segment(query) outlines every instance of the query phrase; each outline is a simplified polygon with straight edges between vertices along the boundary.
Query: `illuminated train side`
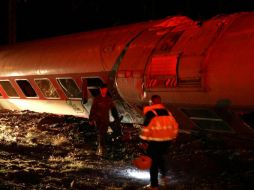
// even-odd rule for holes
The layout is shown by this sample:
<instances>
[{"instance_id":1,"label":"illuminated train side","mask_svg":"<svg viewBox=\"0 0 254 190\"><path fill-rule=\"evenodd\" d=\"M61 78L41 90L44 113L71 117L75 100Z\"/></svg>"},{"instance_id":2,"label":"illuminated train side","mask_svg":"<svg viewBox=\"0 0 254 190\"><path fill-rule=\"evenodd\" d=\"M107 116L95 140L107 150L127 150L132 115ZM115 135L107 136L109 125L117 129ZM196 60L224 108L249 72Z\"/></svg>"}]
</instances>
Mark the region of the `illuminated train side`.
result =
<instances>
[{"instance_id":1,"label":"illuminated train side","mask_svg":"<svg viewBox=\"0 0 254 190\"><path fill-rule=\"evenodd\" d=\"M117 103L118 109L124 117L123 122L142 123L142 106L147 103L151 94L159 94L177 118L182 126L186 128L208 126L207 130L219 130L212 127L218 126L226 130L228 123L238 123L236 125L247 125L241 120L229 120L228 109L245 113L252 113L254 108L254 68L253 64L254 56L254 12L248 12L229 15L218 16L204 22L196 22L184 16L169 17L161 20L152 21L81 33L28 42L0 48L0 108L5 109L24 110L28 109L33 111L60 114L68 114L87 117L93 97L98 94L98 86L102 83L108 83L111 95Z\"/></svg>"}]
</instances>

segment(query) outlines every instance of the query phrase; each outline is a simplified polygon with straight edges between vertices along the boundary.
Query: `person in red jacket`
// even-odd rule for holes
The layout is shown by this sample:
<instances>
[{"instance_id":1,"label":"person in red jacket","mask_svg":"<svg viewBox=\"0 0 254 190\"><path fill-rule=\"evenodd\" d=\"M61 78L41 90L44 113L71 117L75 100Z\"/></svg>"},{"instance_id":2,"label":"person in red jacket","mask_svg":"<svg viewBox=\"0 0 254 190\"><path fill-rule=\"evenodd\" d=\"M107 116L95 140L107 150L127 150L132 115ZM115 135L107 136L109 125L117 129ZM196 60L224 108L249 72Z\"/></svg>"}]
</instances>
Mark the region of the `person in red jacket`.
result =
<instances>
[{"instance_id":1,"label":"person in red jacket","mask_svg":"<svg viewBox=\"0 0 254 190\"><path fill-rule=\"evenodd\" d=\"M159 188L158 177L159 170L160 170L164 184L166 179L166 175L165 156L170 145L171 141L175 139L178 133L178 124L171 113L167 109L161 102L161 97L158 95L154 95L151 97L152 105L144 107L144 126L141 131L140 138L148 144L147 151L148 156L152 159L152 164L150 170L150 183L149 189L153 190L157 190Z\"/></svg>"},{"instance_id":2,"label":"person in red jacket","mask_svg":"<svg viewBox=\"0 0 254 190\"><path fill-rule=\"evenodd\" d=\"M105 140L110 122L109 116L110 110L115 121L120 121L119 116L116 108L111 97L109 96L108 95L108 89L107 87L104 83L100 88L100 95L94 98L90 112L89 119L89 124L91 125L95 125L97 129L97 145L98 143L96 155L103 156L105 153L106 148L105 147Z\"/></svg>"}]
</instances>

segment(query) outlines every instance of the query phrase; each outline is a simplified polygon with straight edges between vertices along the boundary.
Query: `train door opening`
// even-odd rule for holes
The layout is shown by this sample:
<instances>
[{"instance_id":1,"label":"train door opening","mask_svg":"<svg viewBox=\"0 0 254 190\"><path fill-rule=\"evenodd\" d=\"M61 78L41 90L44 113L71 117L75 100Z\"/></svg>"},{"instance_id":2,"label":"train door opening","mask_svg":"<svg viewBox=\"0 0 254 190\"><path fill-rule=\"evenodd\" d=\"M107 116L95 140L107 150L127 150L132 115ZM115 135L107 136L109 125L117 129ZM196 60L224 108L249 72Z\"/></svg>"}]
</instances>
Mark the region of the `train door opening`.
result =
<instances>
[{"instance_id":1,"label":"train door opening","mask_svg":"<svg viewBox=\"0 0 254 190\"><path fill-rule=\"evenodd\" d=\"M87 96L87 98L90 94L91 97L95 97L99 95L100 94L100 90L99 89L104 83L101 78L97 77L84 77L86 78L82 78L82 90L86 92L82 92L84 96ZM87 92L87 95L86 94ZM89 95L88 94L89 92Z\"/></svg>"}]
</instances>

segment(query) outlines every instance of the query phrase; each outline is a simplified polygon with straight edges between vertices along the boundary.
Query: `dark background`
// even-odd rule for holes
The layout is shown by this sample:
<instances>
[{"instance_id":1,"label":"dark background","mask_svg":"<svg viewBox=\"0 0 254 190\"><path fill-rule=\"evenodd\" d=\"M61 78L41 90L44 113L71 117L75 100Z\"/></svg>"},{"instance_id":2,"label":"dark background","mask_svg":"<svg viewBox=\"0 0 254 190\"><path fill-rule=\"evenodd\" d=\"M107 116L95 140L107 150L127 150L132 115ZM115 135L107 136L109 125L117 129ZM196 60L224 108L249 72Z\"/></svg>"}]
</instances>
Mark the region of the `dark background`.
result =
<instances>
[{"instance_id":1,"label":"dark background","mask_svg":"<svg viewBox=\"0 0 254 190\"><path fill-rule=\"evenodd\" d=\"M195 20L206 20L213 16L220 14L224 14L243 11L254 11L254 0L0 0L0 44L20 42L66 34L84 31L136 22L166 17L172 15L183 15L188 16Z\"/></svg>"}]
</instances>

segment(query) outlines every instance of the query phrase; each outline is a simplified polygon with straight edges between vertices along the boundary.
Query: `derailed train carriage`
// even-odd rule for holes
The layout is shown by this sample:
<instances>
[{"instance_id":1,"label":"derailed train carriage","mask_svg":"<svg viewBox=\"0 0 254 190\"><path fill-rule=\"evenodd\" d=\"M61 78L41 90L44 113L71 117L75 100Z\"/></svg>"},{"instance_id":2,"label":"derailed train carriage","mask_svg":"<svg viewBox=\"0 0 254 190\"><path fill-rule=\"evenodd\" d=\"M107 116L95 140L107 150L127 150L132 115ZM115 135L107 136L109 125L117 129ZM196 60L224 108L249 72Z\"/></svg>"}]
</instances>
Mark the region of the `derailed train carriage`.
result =
<instances>
[{"instance_id":1,"label":"derailed train carriage","mask_svg":"<svg viewBox=\"0 0 254 190\"><path fill-rule=\"evenodd\" d=\"M253 137L254 84L254 53L254 12L243 12L229 15L217 16L203 22L196 22L184 16L173 16L163 19L80 33L16 44L0 48L0 105L1 109L23 110L27 109L38 112L48 112L56 114L69 114L84 117L88 116L93 97L98 95L100 85L106 82L109 86L111 95L117 103L117 107L123 118L123 122L130 123L142 123L142 106L148 102L150 96L158 93L172 112L184 130L193 130L197 129L217 132L236 133L248 137Z\"/></svg>"}]
</instances>

